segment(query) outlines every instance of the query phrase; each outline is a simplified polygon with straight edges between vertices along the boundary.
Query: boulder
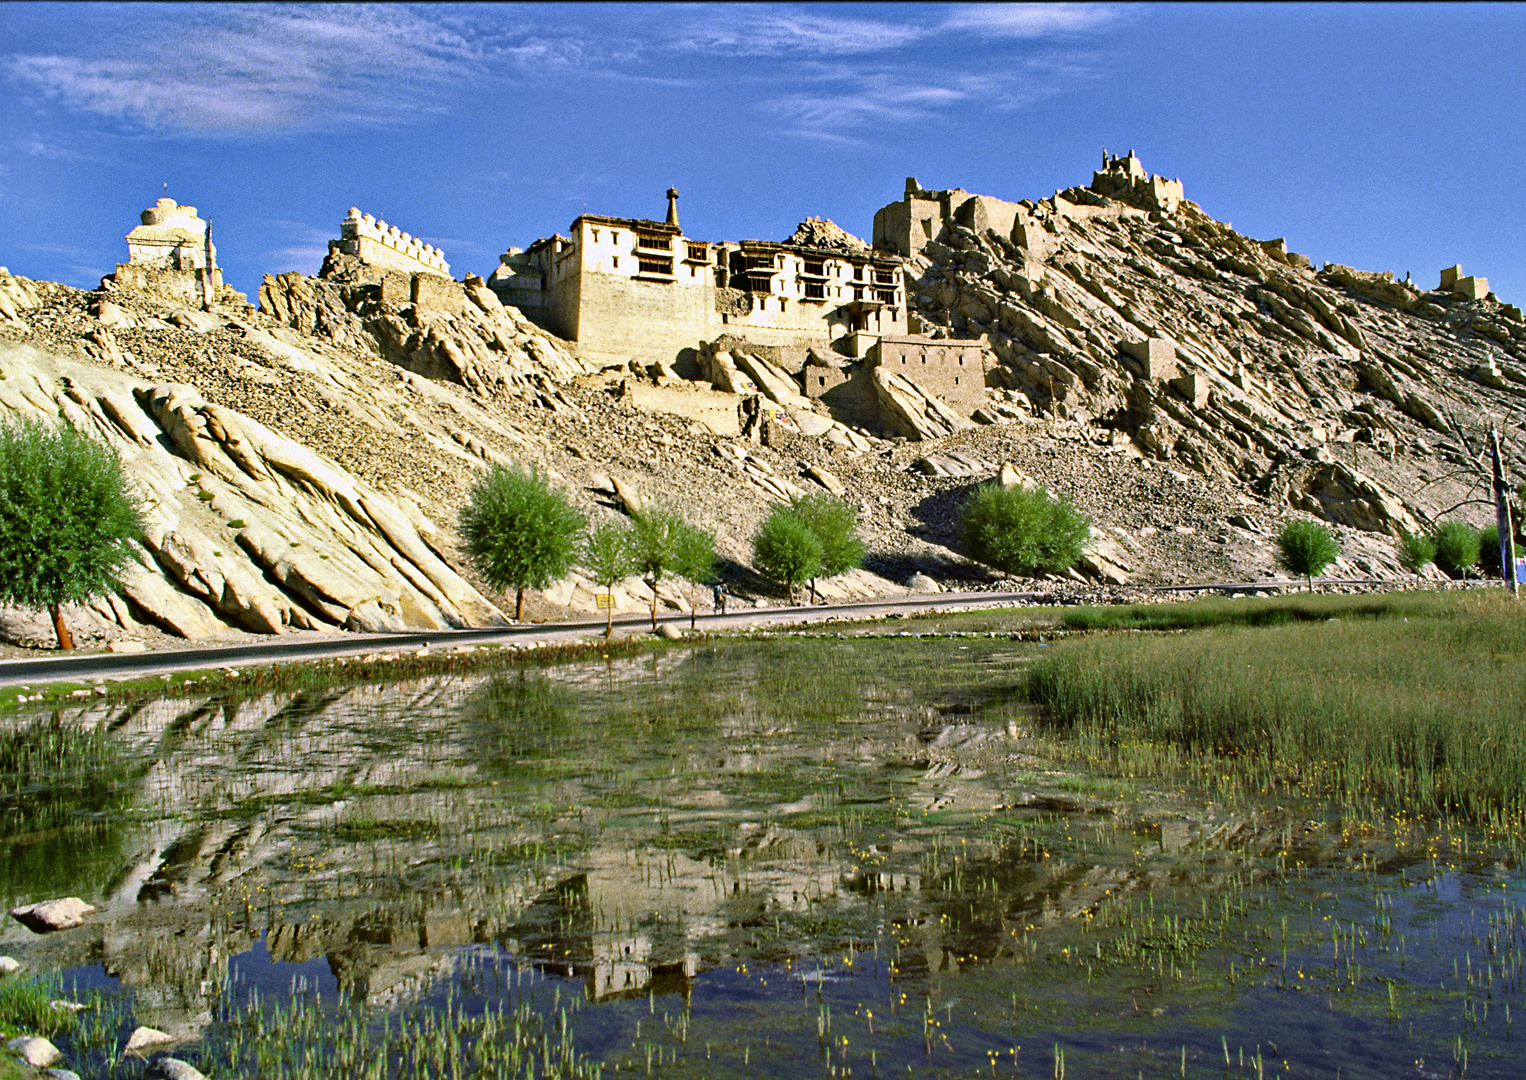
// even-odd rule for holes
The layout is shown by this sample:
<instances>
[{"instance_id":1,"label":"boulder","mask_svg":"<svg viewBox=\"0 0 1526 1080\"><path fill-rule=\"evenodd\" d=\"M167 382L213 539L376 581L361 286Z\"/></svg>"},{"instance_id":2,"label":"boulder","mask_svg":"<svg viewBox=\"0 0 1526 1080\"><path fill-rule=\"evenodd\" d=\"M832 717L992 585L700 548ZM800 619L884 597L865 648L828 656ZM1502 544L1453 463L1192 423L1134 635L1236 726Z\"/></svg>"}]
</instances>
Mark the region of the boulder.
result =
<instances>
[{"instance_id":1,"label":"boulder","mask_svg":"<svg viewBox=\"0 0 1526 1080\"><path fill-rule=\"evenodd\" d=\"M814 437L824 436L835 426L835 422L829 417L804 409L792 409L789 414L802 434L807 436Z\"/></svg>"},{"instance_id":2,"label":"boulder","mask_svg":"<svg viewBox=\"0 0 1526 1080\"><path fill-rule=\"evenodd\" d=\"M751 377L758 388L769 398L787 409L811 410L811 402L802 394L799 386L794 379L761 357L738 352L734 357L737 367Z\"/></svg>"},{"instance_id":3,"label":"boulder","mask_svg":"<svg viewBox=\"0 0 1526 1080\"><path fill-rule=\"evenodd\" d=\"M7 1048L15 1053L24 1062L33 1068L44 1069L56 1063L62 1056L59 1050L46 1038L21 1036L14 1038L7 1042Z\"/></svg>"},{"instance_id":4,"label":"boulder","mask_svg":"<svg viewBox=\"0 0 1526 1080\"><path fill-rule=\"evenodd\" d=\"M66 897L37 903L12 909L10 915L35 933L53 932L80 926L84 921L84 917L97 909L78 897Z\"/></svg>"},{"instance_id":5,"label":"boulder","mask_svg":"<svg viewBox=\"0 0 1526 1080\"><path fill-rule=\"evenodd\" d=\"M911 465L912 469L925 475L936 477L968 477L982 475L991 471L991 465L966 453L959 451L949 451L945 453L928 455L917 459Z\"/></svg>"},{"instance_id":6,"label":"boulder","mask_svg":"<svg viewBox=\"0 0 1526 1080\"><path fill-rule=\"evenodd\" d=\"M882 367L875 367L872 373L871 382L879 408L880 421L887 429L916 440L933 439L959 431L973 429L976 425L953 411L946 403L911 380Z\"/></svg>"},{"instance_id":7,"label":"boulder","mask_svg":"<svg viewBox=\"0 0 1526 1080\"><path fill-rule=\"evenodd\" d=\"M1038 486L1032 478L1019 470L1012 463L1003 463L997 473L997 481L1004 487L1022 486L1031 488Z\"/></svg>"},{"instance_id":8,"label":"boulder","mask_svg":"<svg viewBox=\"0 0 1526 1080\"><path fill-rule=\"evenodd\" d=\"M8 976L15 974L21 970L23 966L20 962L9 956L0 955L0 977Z\"/></svg>"},{"instance_id":9,"label":"boulder","mask_svg":"<svg viewBox=\"0 0 1526 1080\"><path fill-rule=\"evenodd\" d=\"M915 593L929 594L942 592L943 588L935 579L918 571L906 580L906 588Z\"/></svg>"},{"instance_id":10,"label":"boulder","mask_svg":"<svg viewBox=\"0 0 1526 1080\"><path fill-rule=\"evenodd\" d=\"M672 623L661 623L658 627L656 631L657 636L672 641L682 640L685 636L681 628Z\"/></svg>"},{"instance_id":11,"label":"boulder","mask_svg":"<svg viewBox=\"0 0 1526 1080\"><path fill-rule=\"evenodd\" d=\"M834 496L839 497L843 496L846 490L845 486L831 473L816 465L812 464L806 466L805 475L819 484Z\"/></svg>"},{"instance_id":12,"label":"boulder","mask_svg":"<svg viewBox=\"0 0 1526 1080\"><path fill-rule=\"evenodd\" d=\"M618 478L612 478L611 481L616 499L627 514L638 513L646 507L646 500L634 486L623 481Z\"/></svg>"},{"instance_id":13,"label":"boulder","mask_svg":"<svg viewBox=\"0 0 1526 1080\"><path fill-rule=\"evenodd\" d=\"M139 1026L131 1034L123 1051L124 1054L141 1054L152 1047L168 1045L180 1041L177 1037L156 1029L145 1026Z\"/></svg>"},{"instance_id":14,"label":"boulder","mask_svg":"<svg viewBox=\"0 0 1526 1080\"><path fill-rule=\"evenodd\" d=\"M172 1057L164 1057L155 1062L154 1067L165 1080L206 1080L204 1074L188 1063Z\"/></svg>"}]
</instances>

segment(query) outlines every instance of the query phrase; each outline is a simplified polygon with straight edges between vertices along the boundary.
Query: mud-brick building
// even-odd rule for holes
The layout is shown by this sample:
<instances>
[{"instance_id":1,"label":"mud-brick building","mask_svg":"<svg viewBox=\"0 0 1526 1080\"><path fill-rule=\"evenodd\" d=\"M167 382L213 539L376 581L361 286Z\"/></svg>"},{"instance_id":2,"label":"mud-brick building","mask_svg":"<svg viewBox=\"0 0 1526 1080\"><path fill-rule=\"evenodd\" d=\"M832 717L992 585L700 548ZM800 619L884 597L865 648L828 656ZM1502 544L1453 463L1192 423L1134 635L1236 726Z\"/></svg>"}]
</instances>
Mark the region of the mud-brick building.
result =
<instances>
[{"instance_id":1,"label":"mud-brick building","mask_svg":"<svg viewBox=\"0 0 1526 1080\"><path fill-rule=\"evenodd\" d=\"M826 221L807 221L786 241L707 242L686 236L679 223L676 190L668 190L668 212L664 221L583 214L572 223L569 236L555 235L506 253L488 283L501 299L562 338L575 342L580 353L593 360L669 362L725 334L759 345L831 350L846 357L863 357L879 338L907 334L906 294L898 255L872 250Z\"/></svg>"}]
</instances>

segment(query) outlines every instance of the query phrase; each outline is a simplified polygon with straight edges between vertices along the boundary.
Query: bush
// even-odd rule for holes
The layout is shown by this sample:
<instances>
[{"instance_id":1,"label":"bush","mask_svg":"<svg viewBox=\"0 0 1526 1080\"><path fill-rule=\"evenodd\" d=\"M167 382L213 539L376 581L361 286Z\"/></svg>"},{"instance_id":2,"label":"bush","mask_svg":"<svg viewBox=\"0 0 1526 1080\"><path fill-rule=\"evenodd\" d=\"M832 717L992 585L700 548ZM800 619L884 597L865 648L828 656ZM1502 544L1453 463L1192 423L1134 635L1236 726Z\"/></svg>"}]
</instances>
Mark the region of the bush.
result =
<instances>
[{"instance_id":1,"label":"bush","mask_svg":"<svg viewBox=\"0 0 1526 1080\"><path fill-rule=\"evenodd\" d=\"M1434 561L1436 556L1436 546L1433 538L1424 534L1412 534L1401 531L1397 548L1397 555L1400 563L1406 570L1418 575L1426 566Z\"/></svg>"},{"instance_id":2,"label":"bush","mask_svg":"<svg viewBox=\"0 0 1526 1080\"><path fill-rule=\"evenodd\" d=\"M754 536L753 549L754 566L764 575L785 585L790 591L793 600L793 588L820 575L823 563L822 542L811 529L787 507L777 507Z\"/></svg>"},{"instance_id":3,"label":"bush","mask_svg":"<svg viewBox=\"0 0 1526 1080\"><path fill-rule=\"evenodd\" d=\"M467 505L459 513L459 528L469 556L481 575L494 589L516 591L516 621L522 620L524 593L527 588L543 589L568 572L575 561L585 520L563 493L553 490L537 469L524 470L496 465L470 489Z\"/></svg>"},{"instance_id":4,"label":"bush","mask_svg":"<svg viewBox=\"0 0 1526 1080\"><path fill-rule=\"evenodd\" d=\"M1436 549L1435 561L1438 566L1453 577L1464 577L1469 569L1478 563L1480 551L1480 537L1476 530L1461 521L1442 522L1434 531L1433 536Z\"/></svg>"},{"instance_id":5,"label":"bush","mask_svg":"<svg viewBox=\"0 0 1526 1080\"><path fill-rule=\"evenodd\" d=\"M857 516L852 507L842 501L824 493L812 493L792 499L788 511L816 536L822 550L819 577L833 577L861 565L867 549L857 534ZM810 579L812 603L815 601L815 575Z\"/></svg>"},{"instance_id":6,"label":"bush","mask_svg":"<svg viewBox=\"0 0 1526 1080\"><path fill-rule=\"evenodd\" d=\"M1284 526L1276 539L1278 565L1295 576L1303 576L1312 590L1312 577L1323 572L1339 555L1339 545L1327 528L1312 521L1294 521Z\"/></svg>"},{"instance_id":7,"label":"bush","mask_svg":"<svg viewBox=\"0 0 1526 1080\"><path fill-rule=\"evenodd\" d=\"M129 490L119 457L112 448L71 427L56 427L39 420L18 419L0 424L0 602L50 611L60 650L74 647L60 607L65 603L85 603L120 587L119 575L134 561L132 543L143 535L143 505Z\"/></svg>"},{"instance_id":8,"label":"bush","mask_svg":"<svg viewBox=\"0 0 1526 1080\"><path fill-rule=\"evenodd\" d=\"M1479 557L1478 564L1486 576L1497 578L1502 576L1502 564L1498 525L1489 525L1479 530Z\"/></svg>"},{"instance_id":9,"label":"bush","mask_svg":"<svg viewBox=\"0 0 1526 1080\"><path fill-rule=\"evenodd\" d=\"M1062 572L1076 564L1090 535L1090 521L1066 499L1051 496L1045 489L988 483L977 487L962 506L960 526L963 545L970 556L1006 574L1029 574L1037 571Z\"/></svg>"}]
</instances>

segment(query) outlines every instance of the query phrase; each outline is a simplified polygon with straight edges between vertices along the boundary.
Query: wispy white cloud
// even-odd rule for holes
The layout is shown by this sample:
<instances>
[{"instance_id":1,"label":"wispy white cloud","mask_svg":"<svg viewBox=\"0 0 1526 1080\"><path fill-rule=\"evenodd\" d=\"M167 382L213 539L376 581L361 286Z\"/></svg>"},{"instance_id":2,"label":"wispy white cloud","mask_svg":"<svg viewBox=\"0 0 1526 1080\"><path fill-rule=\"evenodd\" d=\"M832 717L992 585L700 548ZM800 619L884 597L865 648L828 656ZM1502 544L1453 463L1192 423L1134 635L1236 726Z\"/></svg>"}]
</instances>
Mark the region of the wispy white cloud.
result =
<instances>
[{"instance_id":1,"label":"wispy white cloud","mask_svg":"<svg viewBox=\"0 0 1526 1080\"><path fill-rule=\"evenodd\" d=\"M670 41L678 49L733 56L839 56L900 48L926 35L927 27L915 22L841 17L785 8L738 5L713 9L693 9L707 12L701 17L679 28Z\"/></svg>"},{"instance_id":2,"label":"wispy white cloud","mask_svg":"<svg viewBox=\"0 0 1526 1080\"><path fill-rule=\"evenodd\" d=\"M792 91L773 98L764 106L794 133L818 139L857 141L871 129L927 121L960 108L1019 109L1070 89L1096 76L1101 68L1095 57L1083 51L1043 53L1001 70L951 72L921 69L839 69L836 74L820 71L807 90Z\"/></svg>"},{"instance_id":3,"label":"wispy white cloud","mask_svg":"<svg viewBox=\"0 0 1526 1080\"><path fill-rule=\"evenodd\" d=\"M576 88L612 82L707 93L722 86L751 88L749 107L775 119L787 132L815 137L854 137L873 125L914 122L961 108L1012 108L1087 79L1093 65L1074 39L1103 30L1123 18L1114 5L1040 4L887 5L849 9L792 5L672 6L661 8L497 6L313 5L144 6L92 8L68 48L34 49L0 56L0 71L14 86L78 112L112 119L132 130L220 135L381 126L450 113L461 98L557 85Z\"/></svg>"},{"instance_id":4,"label":"wispy white cloud","mask_svg":"<svg viewBox=\"0 0 1526 1080\"><path fill-rule=\"evenodd\" d=\"M1035 38L1059 34L1092 32L1112 25L1120 19L1118 8L1108 4L1048 3L983 3L955 5L941 22L940 29L948 31L971 31L983 36L1006 38Z\"/></svg>"},{"instance_id":5,"label":"wispy white cloud","mask_svg":"<svg viewBox=\"0 0 1526 1080\"><path fill-rule=\"evenodd\" d=\"M149 128L212 132L264 130L341 122L376 122L431 109L441 93L461 85L486 62L480 42L438 21L424 19L405 8L358 5L338 7L238 7L179 10L180 18L166 18L160 8L91 49L75 53L30 53L5 56L4 71L17 83L76 110L128 121ZM540 54L548 45L519 42Z\"/></svg>"}]
</instances>

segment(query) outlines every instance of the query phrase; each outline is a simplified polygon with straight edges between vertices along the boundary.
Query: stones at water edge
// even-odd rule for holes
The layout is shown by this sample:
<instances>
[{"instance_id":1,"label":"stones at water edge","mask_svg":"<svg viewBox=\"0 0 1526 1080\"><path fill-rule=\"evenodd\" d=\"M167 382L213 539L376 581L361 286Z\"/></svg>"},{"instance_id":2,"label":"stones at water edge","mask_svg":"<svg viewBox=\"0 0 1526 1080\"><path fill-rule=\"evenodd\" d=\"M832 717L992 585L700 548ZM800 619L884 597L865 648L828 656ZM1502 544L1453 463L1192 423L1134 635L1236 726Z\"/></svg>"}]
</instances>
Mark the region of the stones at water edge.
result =
<instances>
[{"instance_id":1,"label":"stones at water edge","mask_svg":"<svg viewBox=\"0 0 1526 1080\"><path fill-rule=\"evenodd\" d=\"M671 623L662 623L657 630L657 635L667 640L682 640L684 636L683 630Z\"/></svg>"},{"instance_id":2,"label":"stones at water edge","mask_svg":"<svg viewBox=\"0 0 1526 1080\"><path fill-rule=\"evenodd\" d=\"M6 1045L8 1049L14 1052L29 1066L40 1069L47 1068L61 1059L62 1053L46 1038L21 1036L10 1040Z\"/></svg>"},{"instance_id":3,"label":"stones at water edge","mask_svg":"<svg viewBox=\"0 0 1526 1080\"><path fill-rule=\"evenodd\" d=\"M71 1070L65 1069L46 1069L42 1075L52 1080L81 1080L79 1074Z\"/></svg>"},{"instance_id":4,"label":"stones at water edge","mask_svg":"<svg viewBox=\"0 0 1526 1080\"><path fill-rule=\"evenodd\" d=\"M154 1066L159 1074L167 1080L207 1080L203 1073L188 1063L172 1057L166 1057L158 1060Z\"/></svg>"},{"instance_id":5,"label":"stones at water edge","mask_svg":"<svg viewBox=\"0 0 1526 1080\"><path fill-rule=\"evenodd\" d=\"M166 1045L179 1041L176 1037L162 1031L145 1026L140 1026L132 1032L123 1051L124 1054L140 1054L146 1049L153 1047Z\"/></svg>"},{"instance_id":6,"label":"stones at water edge","mask_svg":"<svg viewBox=\"0 0 1526 1080\"><path fill-rule=\"evenodd\" d=\"M0 955L0 977L12 975L20 971L23 966L20 962L9 956Z\"/></svg>"},{"instance_id":7,"label":"stones at water edge","mask_svg":"<svg viewBox=\"0 0 1526 1080\"><path fill-rule=\"evenodd\" d=\"M84 922L84 917L97 909L77 897L68 897L41 902L12 909L10 915L36 934L58 931L78 926Z\"/></svg>"}]
</instances>

